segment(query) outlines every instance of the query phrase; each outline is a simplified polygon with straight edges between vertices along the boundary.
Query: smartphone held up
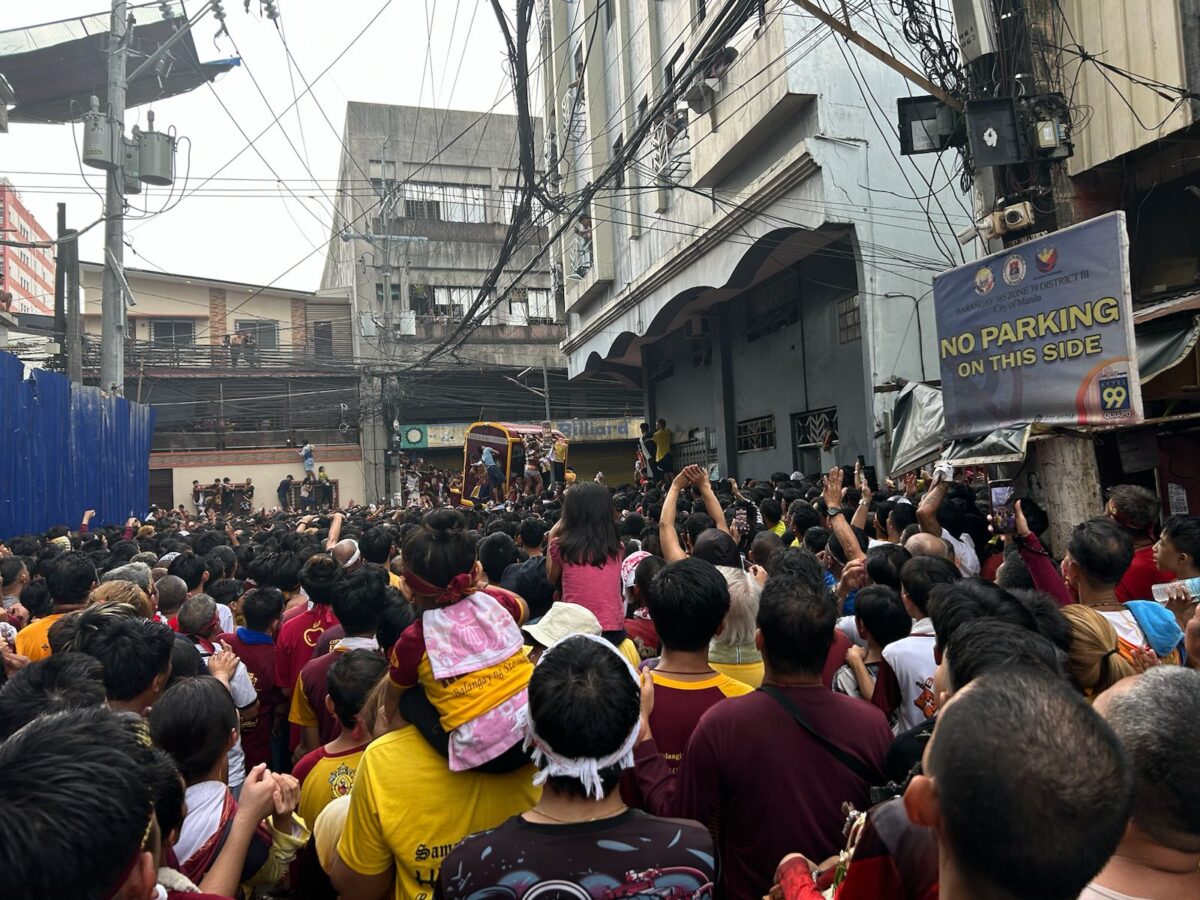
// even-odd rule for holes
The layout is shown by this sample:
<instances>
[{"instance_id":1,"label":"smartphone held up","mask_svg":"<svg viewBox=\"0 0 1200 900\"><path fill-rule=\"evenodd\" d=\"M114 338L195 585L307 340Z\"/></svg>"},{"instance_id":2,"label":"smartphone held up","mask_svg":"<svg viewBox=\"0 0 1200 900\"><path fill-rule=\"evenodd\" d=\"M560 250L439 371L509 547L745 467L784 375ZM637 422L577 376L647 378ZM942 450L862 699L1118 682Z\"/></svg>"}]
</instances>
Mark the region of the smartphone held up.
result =
<instances>
[{"instance_id":1,"label":"smartphone held up","mask_svg":"<svg viewBox=\"0 0 1200 900\"><path fill-rule=\"evenodd\" d=\"M991 522L993 531L999 534L1011 534L1015 532L1014 486L1012 480L991 480L989 484L989 492L991 511Z\"/></svg>"}]
</instances>

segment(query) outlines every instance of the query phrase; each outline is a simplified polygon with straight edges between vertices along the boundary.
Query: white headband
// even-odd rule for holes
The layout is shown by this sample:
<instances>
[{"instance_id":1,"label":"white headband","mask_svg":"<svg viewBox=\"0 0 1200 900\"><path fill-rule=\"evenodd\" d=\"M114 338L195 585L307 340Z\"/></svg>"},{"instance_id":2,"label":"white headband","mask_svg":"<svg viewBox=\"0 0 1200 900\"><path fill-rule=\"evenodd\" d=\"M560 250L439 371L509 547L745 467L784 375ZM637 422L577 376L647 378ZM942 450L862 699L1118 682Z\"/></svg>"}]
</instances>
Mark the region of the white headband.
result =
<instances>
[{"instance_id":1,"label":"white headband","mask_svg":"<svg viewBox=\"0 0 1200 900\"><path fill-rule=\"evenodd\" d=\"M601 801L605 795L599 772L616 764L623 770L634 766L633 750L640 733L641 720L636 721L630 733L618 749L608 755L598 758L569 758L556 753L537 733L531 716L528 720L524 749L528 751L532 747L532 760L539 770L533 779L534 786L541 786L551 777L567 777L577 779L583 783L586 795ZM565 636L545 650L539 660L539 665L564 641L581 638L601 644L616 655L625 665L635 683L641 686L637 672L620 651L608 640L600 636L589 634L574 634Z\"/></svg>"},{"instance_id":2,"label":"white headband","mask_svg":"<svg viewBox=\"0 0 1200 900\"><path fill-rule=\"evenodd\" d=\"M352 539L346 539L354 545L354 551L350 558L346 560L346 562L342 564L342 569L348 569L358 562L361 556L361 552L358 543Z\"/></svg>"}]
</instances>

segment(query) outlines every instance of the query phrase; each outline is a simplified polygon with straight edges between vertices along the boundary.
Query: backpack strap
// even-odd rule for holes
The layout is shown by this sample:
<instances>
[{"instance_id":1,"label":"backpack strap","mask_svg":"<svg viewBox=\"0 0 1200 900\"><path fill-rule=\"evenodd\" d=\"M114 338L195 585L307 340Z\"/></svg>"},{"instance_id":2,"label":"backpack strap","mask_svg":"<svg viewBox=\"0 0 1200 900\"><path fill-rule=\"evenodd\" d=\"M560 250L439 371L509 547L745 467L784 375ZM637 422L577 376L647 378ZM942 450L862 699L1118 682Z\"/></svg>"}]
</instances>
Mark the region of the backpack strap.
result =
<instances>
[{"instance_id":1,"label":"backpack strap","mask_svg":"<svg viewBox=\"0 0 1200 900\"><path fill-rule=\"evenodd\" d=\"M771 685L762 685L758 690L766 694L776 701L788 714L832 756L846 768L869 785L874 785L880 783L880 773L872 767L832 742L814 728L795 704L784 692Z\"/></svg>"}]
</instances>

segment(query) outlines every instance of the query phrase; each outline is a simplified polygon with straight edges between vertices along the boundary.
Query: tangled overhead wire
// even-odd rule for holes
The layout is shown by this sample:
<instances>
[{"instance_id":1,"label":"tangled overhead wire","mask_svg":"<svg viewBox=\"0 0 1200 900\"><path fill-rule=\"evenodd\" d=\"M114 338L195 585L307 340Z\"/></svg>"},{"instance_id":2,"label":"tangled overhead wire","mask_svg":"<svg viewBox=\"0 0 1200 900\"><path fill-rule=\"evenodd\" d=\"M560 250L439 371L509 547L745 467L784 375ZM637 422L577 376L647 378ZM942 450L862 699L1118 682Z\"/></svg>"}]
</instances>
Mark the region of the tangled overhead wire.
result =
<instances>
[{"instance_id":1,"label":"tangled overhead wire","mask_svg":"<svg viewBox=\"0 0 1200 900\"><path fill-rule=\"evenodd\" d=\"M890 0L890 8L901 24L902 33L908 42L917 48L926 75L936 84L948 93L960 99L965 96L967 85L957 45L951 30L951 18L949 9L942 10L936 0Z\"/></svg>"}]
</instances>

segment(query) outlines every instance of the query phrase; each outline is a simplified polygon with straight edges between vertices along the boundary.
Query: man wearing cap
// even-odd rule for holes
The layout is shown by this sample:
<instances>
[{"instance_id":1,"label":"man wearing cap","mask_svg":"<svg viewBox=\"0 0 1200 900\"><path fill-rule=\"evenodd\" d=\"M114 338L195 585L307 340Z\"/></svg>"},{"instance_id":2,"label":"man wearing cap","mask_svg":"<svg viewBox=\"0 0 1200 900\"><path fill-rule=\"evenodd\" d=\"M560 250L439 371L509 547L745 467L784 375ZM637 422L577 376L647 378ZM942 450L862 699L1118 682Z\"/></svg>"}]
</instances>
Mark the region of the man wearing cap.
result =
<instances>
[{"instance_id":1,"label":"man wearing cap","mask_svg":"<svg viewBox=\"0 0 1200 900\"><path fill-rule=\"evenodd\" d=\"M633 765L633 748L639 733L639 685L635 671L607 641L597 635L574 635L554 645L542 655L529 684L529 731L527 741L539 770L534 782L543 785L542 796L531 809L459 844L442 863L436 894L446 900L478 895L493 888L519 898L553 891L558 896L593 896L602 884L611 896L708 897L716 875L712 839L704 827L695 822L658 818L626 807L616 789L621 771ZM512 879L514 869L523 873L520 881Z\"/></svg>"}]
</instances>

